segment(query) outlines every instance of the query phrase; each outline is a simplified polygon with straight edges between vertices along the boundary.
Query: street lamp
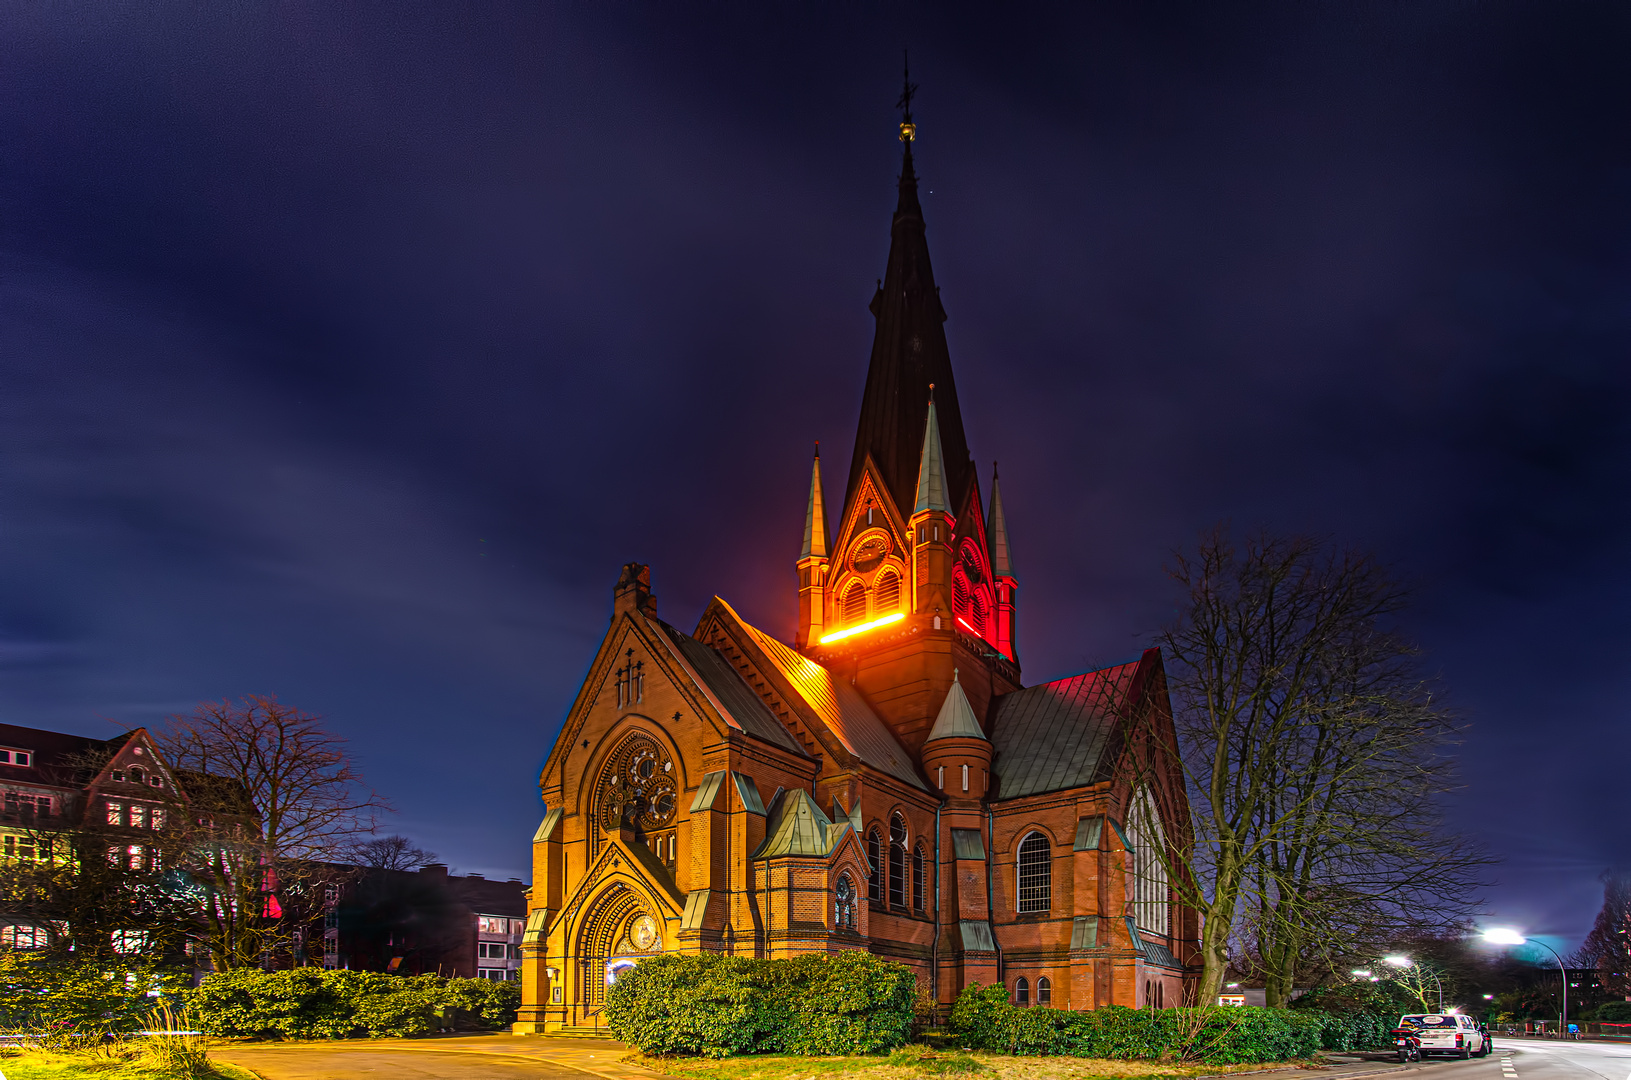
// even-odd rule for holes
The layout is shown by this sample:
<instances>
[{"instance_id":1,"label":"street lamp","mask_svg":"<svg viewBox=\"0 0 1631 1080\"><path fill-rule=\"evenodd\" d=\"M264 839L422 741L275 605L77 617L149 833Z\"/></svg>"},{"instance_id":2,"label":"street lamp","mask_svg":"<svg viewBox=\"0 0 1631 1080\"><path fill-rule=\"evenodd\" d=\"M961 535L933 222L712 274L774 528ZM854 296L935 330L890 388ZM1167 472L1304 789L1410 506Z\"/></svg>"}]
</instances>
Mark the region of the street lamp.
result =
<instances>
[{"instance_id":1,"label":"street lamp","mask_svg":"<svg viewBox=\"0 0 1631 1080\"><path fill-rule=\"evenodd\" d=\"M1504 928L1492 928L1483 932L1482 937L1487 942L1500 945L1519 945L1531 943L1539 945L1552 955L1556 961L1560 970L1562 989L1562 1011L1560 1015L1559 1037L1563 1035L1567 1026L1567 999L1568 977L1560 956L1549 946L1537 939L1530 939L1512 929Z\"/></svg>"},{"instance_id":2,"label":"street lamp","mask_svg":"<svg viewBox=\"0 0 1631 1080\"><path fill-rule=\"evenodd\" d=\"M1403 968L1414 968L1419 973L1425 971L1433 976L1437 992L1438 1008L1440 1013L1444 1012L1442 986L1438 975L1430 969L1422 967L1414 962L1410 957L1402 955L1391 955L1383 958L1383 962L1391 966Z\"/></svg>"}]
</instances>

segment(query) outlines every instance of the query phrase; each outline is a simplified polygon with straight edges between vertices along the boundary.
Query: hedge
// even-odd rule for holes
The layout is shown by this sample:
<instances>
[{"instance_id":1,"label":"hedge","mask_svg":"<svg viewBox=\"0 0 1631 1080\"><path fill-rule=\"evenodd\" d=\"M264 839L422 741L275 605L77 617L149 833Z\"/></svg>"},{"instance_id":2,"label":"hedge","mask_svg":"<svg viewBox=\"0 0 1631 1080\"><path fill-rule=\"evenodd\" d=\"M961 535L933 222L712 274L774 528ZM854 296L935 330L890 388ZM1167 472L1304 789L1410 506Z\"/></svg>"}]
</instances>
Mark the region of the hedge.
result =
<instances>
[{"instance_id":1,"label":"hedge","mask_svg":"<svg viewBox=\"0 0 1631 1080\"><path fill-rule=\"evenodd\" d=\"M304 968L281 971L239 970L208 975L197 988L179 995L188 1007L192 1021L209 1034L267 1039L324 1039L356 1036L395 1037L422 1035L441 1029L447 1009L462 1012L476 1025L495 1030L513 1022L519 999L519 984L475 979L445 979L435 975L401 976L355 971Z\"/></svg>"},{"instance_id":2,"label":"hedge","mask_svg":"<svg viewBox=\"0 0 1631 1080\"><path fill-rule=\"evenodd\" d=\"M0 948L0 1029L12 1032L40 1033L117 1034L143 1029L162 995L182 990L187 979L138 962L105 965L89 961L49 959L37 954Z\"/></svg>"},{"instance_id":3,"label":"hedge","mask_svg":"<svg viewBox=\"0 0 1631 1080\"><path fill-rule=\"evenodd\" d=\"M622 974L608 991L604 1013L611 1035L649 1054L677 1054L721 1057L738 1054L832 1055L873 1053L906 1044L912 1028L916 978L908 968L849 950L832 956L813 955L784 960L760 960L711 954L690 955L668 954L648 959Z\"/></svg>"},{"instance_id":4,"label":"hedge","mask_svg":"<svg viewBox=\"0 0 1631 1080\"><path fill-rule=\"evenodd\" d=\"M1381 1045L1391 1024L1369 1013L1341 1016L1316 1011L1221 1007L1142 1010L1118 1007L1079 1012L1040 1007L1023 1008L1010 1003L1006 987L973 985L963 990L951 1012L951 1029L967 1046L1022 1055L1052 1055L1120 1059L1145 1058L1196 1060L1211 1064L1259 1063L1311 1057L1318 1049L1349 1050Z\"/></svg>"}]
</instances>

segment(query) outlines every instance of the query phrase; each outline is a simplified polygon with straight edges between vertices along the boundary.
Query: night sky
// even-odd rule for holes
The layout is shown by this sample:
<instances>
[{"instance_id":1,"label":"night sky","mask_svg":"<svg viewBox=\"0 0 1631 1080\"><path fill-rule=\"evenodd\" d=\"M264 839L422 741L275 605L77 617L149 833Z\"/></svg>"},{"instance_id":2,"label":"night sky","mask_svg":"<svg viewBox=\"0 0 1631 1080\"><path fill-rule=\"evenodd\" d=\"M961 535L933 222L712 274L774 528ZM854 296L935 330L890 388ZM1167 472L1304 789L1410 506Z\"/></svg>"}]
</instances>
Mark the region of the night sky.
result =
<instances>
[{"instance_id":1,"label":"night sky","mask_svg":"<svg viewBox=\"0 0 1631 1080\"><path fill-rule=\"evenodd\" d=\"M1028 683L1131 657L1175 610L1167 556L1214 522L1321 534L1376 551L1419 588L1407 625L1469 724L1452 818L1506 857L1488 901L1499 922L1575 942L1591 925L1603 868L1631 858L1625 806L1631 593L1631 9L1619 2L1164 4L1085 6L809 5L8 4L0 26L0 719L106 737L216 698L266 692L327 717L400 813L389 823L464 871L522 876L538 816L536 774L605 628L619 565L648 561L662 617L689 630L714 592L767 630L790 639L811 441L824 445L829 501L842 498L895 197L900 48L911 45L923 205L969 439L983 478L998 459L1020 581L1020 647Z\"/></svg>"}]
</instances>

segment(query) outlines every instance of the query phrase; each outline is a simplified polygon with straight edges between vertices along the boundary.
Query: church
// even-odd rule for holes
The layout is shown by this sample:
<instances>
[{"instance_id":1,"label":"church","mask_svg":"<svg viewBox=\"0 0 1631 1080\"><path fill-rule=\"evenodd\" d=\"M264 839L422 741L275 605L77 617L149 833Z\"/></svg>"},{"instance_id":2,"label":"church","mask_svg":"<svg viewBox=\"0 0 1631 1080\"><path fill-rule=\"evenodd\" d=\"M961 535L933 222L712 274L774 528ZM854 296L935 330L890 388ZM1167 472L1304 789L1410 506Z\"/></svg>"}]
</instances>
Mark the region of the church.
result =
<instances>
[{"instance_id":1,"label":"church","mask_svg":"<svg viewBox=\"0 0 1631 1080\"><path fill-rule=\"evenodd\" d=\"M904 150L886 272L870 306L877 325L841 511L830 517L815 457L797 569L798 622L785 637L752 625L716 596L689 633L662 619L646 565L625 565L613 591L611 623L539 778L546 813L532 840L532 878L523 944L521 1034L598 1026L608 985L642 958L674 950L769 958L857 949L909 966L942 1015L965 986L1003 984L1016 1004L1074 1009L1178 1006L1196 980L1199 914L1176 901L1169 877L1188 838L1184 784L1162 747L1175 742L1159 650L1114 666L1026 687L1020 670L1020 591L996 468L987 497L968 450L919 203L909 96L900 135Z\"/></svg>"}]
</instances>

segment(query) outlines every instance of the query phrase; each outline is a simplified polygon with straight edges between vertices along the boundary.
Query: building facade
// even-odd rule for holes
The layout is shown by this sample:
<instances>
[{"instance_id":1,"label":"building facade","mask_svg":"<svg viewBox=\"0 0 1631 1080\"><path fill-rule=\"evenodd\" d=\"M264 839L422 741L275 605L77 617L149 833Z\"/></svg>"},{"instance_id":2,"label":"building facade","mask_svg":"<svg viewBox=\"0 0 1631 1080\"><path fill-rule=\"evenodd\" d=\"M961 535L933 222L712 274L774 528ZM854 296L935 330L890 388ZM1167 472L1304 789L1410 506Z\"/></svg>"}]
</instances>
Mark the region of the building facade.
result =
<instances>
[{"instance_id":1,"label":"building facade","mask_svg":"<svg viewBox=\"0 0 1631 1080\"><path fill-rule=\"evenodd\" d=\"M943 1007L970 983L1007 985L1016 1002L1068 1008L1178 1005L1194 977L1199 915L1176 902L1168 879L1187 840L1184 786L1164 748L1175 742L1158 650L1122 664L1027 688L1020 673L1019 589L995 467L986 497L968 451L918 199L909 113L901 127L904 155L887 269L870 307L877 325L844 501L830 525L817 456L812 471L797 577L799 621L785 641L749 624L717 596L688 634L660 618L647 566L628 564L614 587L612 622L539 778L547 813L533 837L533 874L523 951L520 1032L594 1025L616 973L660 951L711 951L767 958L859 948L908 965Z\"/></svg>"}]
</instances>

